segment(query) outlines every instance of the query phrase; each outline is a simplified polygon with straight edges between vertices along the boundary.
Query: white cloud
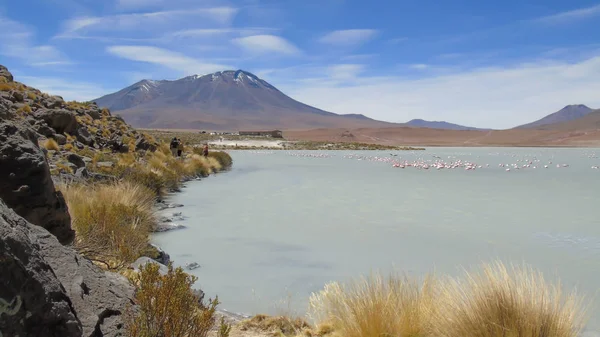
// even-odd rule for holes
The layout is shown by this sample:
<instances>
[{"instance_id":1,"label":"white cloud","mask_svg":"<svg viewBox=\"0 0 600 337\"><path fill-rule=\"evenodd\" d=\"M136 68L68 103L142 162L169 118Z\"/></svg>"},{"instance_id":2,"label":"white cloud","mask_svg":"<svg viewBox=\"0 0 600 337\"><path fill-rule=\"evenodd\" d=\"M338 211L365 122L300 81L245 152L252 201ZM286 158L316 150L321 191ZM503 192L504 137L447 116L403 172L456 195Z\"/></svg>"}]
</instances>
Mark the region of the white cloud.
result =
<instances>
[{"instance_id":1,"label":"white cloud","mask_svg":"<svg viewBox=\"0 0 600 337\"><path fill-rule=\"evenodd\" d=\"M430 67L426 64L413 64L409 66L411 69L420 70L424 70L429 68Z\"/></svg>"},{"instance_id":2,"label":"white cloud","mask_svg":"<svg viewBox=\"0 0 600 337\"><path fill-rule=\"evenodd\" d=\"M333 80L343 80L352 79L361 73L364 69L364 65L360 64L337 64L328 67L327 72Z\"/></svg>"},{"instance_id":3,"label":"white cloud","mask_svg":"<svg viewBox=\"0 0 600 337\"><path fill-rule=\"evenodd\" d=\"M36 45L34 42L34 31L29 27L16 21L0 16L0 55L14 58L22 60L26 64L32 66L49 66L69 63L65 56L59 50L53 46L47 45Z\"/></svg>"},{"instance_id":4,"label":"white cloud","mask_svg":"<svg viewBox=\"0 0 600 337\"><path fill-rule=\"evenodd\" d=\"M375 37L378 31L373 29L351 29L347 30L339 30L331 32L323 36L319 40L319 42L335 46L355 46L360 45Z\"/></svg>"},{"instance_id":5,"label":"white cloud","mask_svg":"<svg viewBox=\"0 0 600 337\"><path fill-rule=\"evenodd\" d=\"M231 67L227 65L217 64L205 62L189 57L183 54L164 49L150 46L112 46L107 48L108 52L116 56L129 60L154 64L160 65L180 72L183 75L204 74L226 69Z\"/></svg>"},{"instance_id":6,"label":"white cloud","mask_svg":"<svg viewBox=\"0 0 600 337\"><path fill-rule=\"evenodd\" d=\"M279 30L274 28L256 27L258 28L216 28L194 29L188 29L176 31L172 33L166 35L173 38L203 38L210 37L227 35L231 34L239 36L260 35L264 33Z\"/></svg>"},{"instance_id":7,"label":"white cloud","mask_svg":"<svg viewBox=\"0 0 600 337\"><path fill-rule=\"evenodd\" d=\"M592 18L600 15L600 4L594 6L572 10L556 14L535 19L533 21L540 23L547 24L555 24L570 23L574 21L582 20Z\"/></svg>"},{"instance_id":8,"label":"white cloud","mask_svg":"<svg viewBox=\"0 0 600 337\"><path fill-rule=\"evenodd\" d=\"M340 59L347 61L350 61L365 60L374 58L378 56L378 54L356 54L354 55L350 55L344 56Z\"/></svg>"},{"instance_id":9,"label":"white cloud","mask_svg":"<svg viewBox=\"0 0 600 337\"><path fill-rule=\"evenodd\" d=\"M88 101L100 97L104 93L113 91L111 90L107 90L97 85L92 83L67 80L59 78L45 77L22 76L18 76L18 80L25 83L30 86L39 89L52 95L58 95L69 101L69 100Z\"/></svg>"},{"instance_id":10,"label":"white cloud","mask_svg":"<svg viewBox=\"0 0 600 337\"><path fill-rule=\"evenodd\" d=\"M285 39L274 35L255 35L251 36L234 39L231 41L248 51L259 54L272 53L277 53L281 54L292 55L300 53L299 49Z\"/></svg>"},{"instance_id":11,"label":"white cloud","mask_svg":"<svg viewBox=\"0 0 600 337\"><path fill-rule=\"evenodd\" d=\"M77 37L78 34L96 31L148 30L155 29L175 24L188 23L192 23L207 19L218 24L229 24L238 12L238 8L228 7L215 7L211 8L200 8L184 10L175 10L139 13L125 14L97 17L78 17L67 20L63 25L64 27L63 32L56 37L65 38Z\"/></svg>"},{"instance_id":12,"label":"white cloud","mask_svg":"<svg viewBox=\"0 0 600 337\"><path fill-rule=\"evenodd\" d=\"M600 108L600 77L596 76L600 71L600 55L575 63L568 63L560 61L520 64L509 67L479 68L448 75L440 75L421 78L388 78L359 77L350 85L339 86L337 82L327 79L313 80L304 83L298 80L293 82L283 83L273 80L273 84L300 101L335 113L361 113L374 118L398 122L404 122L414 118L421 118L431 120L444 120L455 123L480 127L509 128L535 120L560 109L568 104L585 104L593 108Z\"/></svg>"}]
</instances>

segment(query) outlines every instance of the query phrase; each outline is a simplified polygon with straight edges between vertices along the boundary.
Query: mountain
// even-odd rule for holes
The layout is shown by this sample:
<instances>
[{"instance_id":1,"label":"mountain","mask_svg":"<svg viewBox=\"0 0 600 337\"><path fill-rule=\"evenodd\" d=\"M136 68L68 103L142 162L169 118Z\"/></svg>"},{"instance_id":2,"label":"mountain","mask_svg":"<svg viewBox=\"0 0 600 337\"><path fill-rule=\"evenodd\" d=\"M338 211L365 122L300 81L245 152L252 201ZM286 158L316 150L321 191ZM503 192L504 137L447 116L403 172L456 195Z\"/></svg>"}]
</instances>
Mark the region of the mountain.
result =
<instances>
[{"instance_id":1,"label":"mountain","mask_svg":"<svg viewBox=\"0 0 600 337\"><path fill-rule=\"evenodd\" d=\"M571 131L573 131L584 133L590 130L600 130L600 109L592 110L588 113L582 117L576 119L558 123L548 124L538 127L538 129L543 130Z\"/></svg>"},{"instance_id":2,"label":"mountain","mask_svg":"<svg viewBox=\"0 0 600 337\"><path fill-rule=\"evenodd\" d=\"M406 125L415 127L428 128L438 129L455 130L488 130L486 129L482 129L471 127L464 126L443 121L428 121L421 119L414 119L406 123Z\"/></svg>"},{"instance_id":3,"label":"mountain","mask_svg":"<svg viewBox=\"0 0 600 337\"><path fill-rule=\"evenodd\" d=\"M375 120L362 115L341 115L325 111L299 102L289 97L267 82L246 71L240 70L229 70L201 76L195 75L172 81L166 80L157 81L143 80L119 91L94 100L99 106L108 108L121 116L134 126L148 128L210 129L215 130L265 129L297 129L339 127L379 127L399 125Z\"/></svg>"},{"instance_id":4,"label":"mountain","mask_svg":"<svg viewBox=\"0 0 600 337\"><path fill-rule=\"evenodd\" d=\"M538 128L549 125L559 123L566 122L578 119L585 116L594 110L582 104L577 105L568 105L556 112L546 116L536 121L523 125L515 127L518 128Z\"/></svg>"}]
</instances>

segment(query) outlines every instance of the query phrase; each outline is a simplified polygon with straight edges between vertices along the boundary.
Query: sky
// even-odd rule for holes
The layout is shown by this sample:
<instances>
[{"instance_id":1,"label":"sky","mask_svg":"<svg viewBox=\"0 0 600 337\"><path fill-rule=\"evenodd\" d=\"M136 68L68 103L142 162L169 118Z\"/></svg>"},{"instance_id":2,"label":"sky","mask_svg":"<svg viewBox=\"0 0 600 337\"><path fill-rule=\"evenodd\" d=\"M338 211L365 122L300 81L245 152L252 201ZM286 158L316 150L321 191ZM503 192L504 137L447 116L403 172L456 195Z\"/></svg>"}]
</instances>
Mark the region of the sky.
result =
<instances>
[{"instance_id":1,"label":"sky","mask_svg":"<svg viewBox=\"0 0 600 337\"><path fill-rule=\"evenodd\" d=\"M492 1L468 0L370 0L18 0L0 0L0 63L8 67L18 81L70 100L90 100L121 89L143 79L176 79L186 76L240 68L253 73L299 101L335 113L359 113L379 120L405 122L411 119L442 120L475 127L508 128L538 119L569 104L584 104L600 109L600 2L581 0L514 0Z\"/></svg>"}]
</instances>

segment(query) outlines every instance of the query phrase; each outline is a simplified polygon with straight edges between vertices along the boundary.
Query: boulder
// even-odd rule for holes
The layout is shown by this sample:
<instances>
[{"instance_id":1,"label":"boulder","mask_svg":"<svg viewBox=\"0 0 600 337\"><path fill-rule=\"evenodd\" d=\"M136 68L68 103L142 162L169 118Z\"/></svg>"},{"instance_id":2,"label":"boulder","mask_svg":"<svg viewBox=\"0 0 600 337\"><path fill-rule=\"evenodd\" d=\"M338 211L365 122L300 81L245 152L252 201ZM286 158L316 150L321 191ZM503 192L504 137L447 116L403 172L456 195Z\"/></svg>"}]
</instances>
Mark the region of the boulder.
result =
<instances>
[{"instance_id":1,"label":"boulder","mask_svg":"<svg viewBox=\"0 0 600 337\"><path fill-rule=\"evenodd\" d=\"M63 133L74 134L77 128L78 124L75 114L67 110L61 109L53 109L49 110L44 109L38 110L35 114L36 117L43 120L58 133L62 134Z\"/></svg>"},{"instance_id":2,"label":"boulder","mask_svg":"<svg viewBox=\"0 0 600 337\"><path fill-rule=\"evenodd\" d=\"M90 109L91 110L89 110L85 112L95 120L103 118L100 110L96 105L92 105Z\"/></svg>"},{"instance_id":3,"label":"boulder","mask_svg":"<svg viewBox=\"0 0 600 337\"><path fill-rule=\"evenodd\" d=\"M56 134L55 130L47 125L48 124L41 122L43 123L36 123L34 126L34 128L38 134L39 134L46 137L52 137Z\"/></svg>"},{"instance_id":4,"label":"boulder","mask_svg":"<svg viewBox=\"0 0 600 337\"><path fill-rule=\"evenodd\" d=\"M3 120L0 124L0 178L0 198L18 214L33 224L45 228L57 237L62 244L70 244L75 236L70 224L70 218L65 201L61 193L55 189L47 162L44 154L37 144L37 135L28 125Z\"/></svg>"},{"instance_id":5,"label":"boulder","mask_svg":"<svg viewBox=\"0 0 600 337\"><path fill-rule=\"evenodd\" d=\"M91 135L86 127L81 127L77 129L77 133L76 136L78 141L84 144L92 147L95 141L94 136Z\"/></svg>"},{"instance_id":6,"label":"boulder","mask_svg":"<svg viewBox=\"0 0 600 337\"><path fill-rule=\"evenodd\" d=\"M11 74L5 66L1 65L0 66L0 77L4 77L8 82L10 82L14 81L13 75Z\"/></svg>"},{"instance_id":7,"label":"boulder","mask_svg":"<svg viewBox=\"0 0 600 337\"><path fill-rule=\"evenodd\" d=\"M7 207L8 206L0 199L0 276L0 331L0 335L7 336L54 336L77 337L82 336L81 324L74 310L72 302L65 289L57 278L52 268L41 255L36 236L45 233L49 236L48 232L41 228L30 224ZM55 246L62 247L54 238Z\"/></svg>"},{"instance_id":8,"label":"boulder","mask_svg":"<svg viewBox=\"0 0 600 337\"><path fill-rule=\"evenodd\" d=\"M23 102L24 100L24 96L22 92L17 91L13 91L12 94L12 98L13 102Z\"/></svg>"},{"instance_id":9,"label":"boulder","mask_svg":"<svg viewBox=\"0 0 600 337\"><path fill-rule=\"evenodd\" d=\"M105 272L91 262L77 253L73 248L61 245L54 236L44 229L33 225L17 215L0 200L0 290L0 316L0 332L6 336L64 336L68 337L75 336L95 337L100 336L125 336L122 315L129 304L133 304L134 289L124 277L115 273Z\"/></svg>"},{"instance_id":10,"label":"boulder","mask_svg":"<svg viewBox=\"0 0 600 337\"><path fill-rule=\"evenodd\" d=\"M157 148L156 144L153 144L149 142L148 141L145 137L141 136L139 136L136 141L135 146L135 150L138 151L142 150L154 152Z\"/></svg>"},{"instance_id":11,"label":"boulder","mask_svg":"<svg viewBox=\"0 0 600 337\"><path fill-rule=\"evenodd\" d=\"M75 175L78 178L87 178L90 176L88 171L86 167L80 167L80 168L76 170Z\"/></svg>"},{"instance_id":12,"label":"boulder","mask_svg":"<svg viewBox=\"0 0 600 337\"><path fill-rule=\"evenodd\" d=\"M47 97L44 97L42 104L46 107L50 109L62 108L64 105L64 101L62 97L58 96L51 96Z\"/></svg>"},{"instance_id":13,"label":"boulder","mask_svg":"<svg viewBox=\"0 0 600 337\"><path fill-rule=\"evenodd\" d=\"M75 165L76 169L81 168L86 166L86 164L82 157L74 153L69 153L66 158L69 162Z\"/></svg>"},{"instance_id":14,"label":"boulder","mask_svg":"<svg viewBox=\"0 0 600 337\"><path fill-rule=\"evenodd\" d=\"M56 238L44 231L45 233L37 235L41 255L52 268L56 276L63 286L72 302L72 306L80 321L84 336L94 337L99 336L125 336L122 316L125 312L127 306L133 304L134 289L126 278L119 274L103 271L87 259L79 255L73 248L60 245Z\"/></svg>"},{"instance_id":15,"label":"boulder","mask_svg":"<svg viewBox=\"0 0 600 337\"><path fill-rule=\"evenodd\" d=\"M56 134L51 137L54 138L59 145L65 145L67 141L67 138L63 135L60 134Z\"/></svg>"}]
</instances>

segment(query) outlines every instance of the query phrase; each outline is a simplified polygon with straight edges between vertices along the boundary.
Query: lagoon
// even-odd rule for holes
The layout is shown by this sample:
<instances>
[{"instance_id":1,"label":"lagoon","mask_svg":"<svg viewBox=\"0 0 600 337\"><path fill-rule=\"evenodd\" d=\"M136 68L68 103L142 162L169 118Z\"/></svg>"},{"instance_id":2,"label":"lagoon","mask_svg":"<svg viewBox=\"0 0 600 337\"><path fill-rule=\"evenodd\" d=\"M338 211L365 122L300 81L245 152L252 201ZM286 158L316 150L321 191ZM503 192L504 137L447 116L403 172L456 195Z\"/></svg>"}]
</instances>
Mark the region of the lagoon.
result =
<instances>
[{"instance_id":1,"label":"lagoon","mask_svg":"<svg viewBox=\"0 0 600 337\"><path fill-rule=\"evenodd\" d=\"M588 336L600 336L600 298L596 296L600 288L600 169L600 149L501 148L428 148L424 151L231 151L234 163L231 171L187 184L182 192L170 196L169 202L184 204L182 208L165 210L166 213L183 212L185 229L154 235L153 241L170 254L177 266L196 261L201 267L189 272L199 277L197 285L212 297L217 293L223 309L246 314L305 313L310 293L318 291L328 282L349 280L374 271L398 271L419 277L430 272L460 276L464 270L478 269L479 264L499 259L506 263L526 263L542 271L549 280L560 279L567 288L577 287L578 292L593 300ZM469 162L475 169L396 168L393 162L431 164L437 161L446 163Z\"/></svg>"}]
</instances>

